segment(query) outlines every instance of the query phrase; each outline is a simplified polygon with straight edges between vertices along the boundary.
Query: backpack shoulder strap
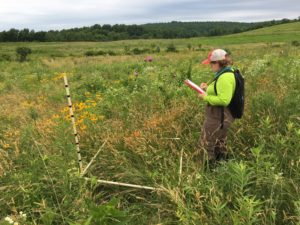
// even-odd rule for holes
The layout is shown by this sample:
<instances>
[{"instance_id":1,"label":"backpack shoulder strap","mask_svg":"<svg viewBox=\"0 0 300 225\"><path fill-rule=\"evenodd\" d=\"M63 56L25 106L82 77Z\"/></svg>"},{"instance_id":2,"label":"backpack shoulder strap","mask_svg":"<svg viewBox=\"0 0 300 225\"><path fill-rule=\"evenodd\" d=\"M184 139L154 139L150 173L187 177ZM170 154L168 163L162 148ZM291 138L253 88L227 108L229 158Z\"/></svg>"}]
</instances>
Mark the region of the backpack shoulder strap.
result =
<instances>
[{"instance_id":1,"label":"backpack shoulder strap","mask_svg":"<svg viewBox=\"0 0 300 225\"><path fill-rule=\"evenodd\" d=\"M214 91L217 96L217 91L216 84L219 77L223 74L227 72L230 72L235 73L235 70L233 70L229 68L225 70L215 78L214 78L212 82L215 81L214 86Z\"/></svg>"},{"instance_id":2,"label":"backpack shoulder strap","mask_svg":"<svg viewBox=\"0 0 300 225\"><path fill-rule=\"evenodd\" d=\"M216 95L218 95L217 92L216 84L219 77L223 74L227 72L230 72L235 73L235 70L232 70L228 68L229 69L227 69L223 71L222 72L221 74L216 77L213 81L215 81L214 86L214 91ZM221 116L220 120L221 118L220 122L221 124L220 129L223 129L224 123L224 108L225 107L221 106Z\"/></svg>"}]
</instances>

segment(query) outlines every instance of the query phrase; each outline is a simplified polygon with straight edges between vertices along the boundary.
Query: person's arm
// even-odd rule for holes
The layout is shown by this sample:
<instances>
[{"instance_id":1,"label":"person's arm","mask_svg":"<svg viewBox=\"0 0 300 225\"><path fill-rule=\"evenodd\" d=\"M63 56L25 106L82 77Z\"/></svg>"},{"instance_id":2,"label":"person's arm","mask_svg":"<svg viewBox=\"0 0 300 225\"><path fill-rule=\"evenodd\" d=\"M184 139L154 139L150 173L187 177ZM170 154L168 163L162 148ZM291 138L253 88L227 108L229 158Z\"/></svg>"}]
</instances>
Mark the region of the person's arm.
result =
<instances>
[{"instance_id":1,"label":"person's arm","mask_svg":"<svg viewBox=\"0 0 300 225\"><path fill-rule=\"evenodd\" d=\"M203 99L211 105L216 106L228 106L232 98L235 88L235 78L233 73L224 73L218 78L216 86L217 91L217 95L216 96L212 95L206 95Z\"/></svg>"}]
</instances>

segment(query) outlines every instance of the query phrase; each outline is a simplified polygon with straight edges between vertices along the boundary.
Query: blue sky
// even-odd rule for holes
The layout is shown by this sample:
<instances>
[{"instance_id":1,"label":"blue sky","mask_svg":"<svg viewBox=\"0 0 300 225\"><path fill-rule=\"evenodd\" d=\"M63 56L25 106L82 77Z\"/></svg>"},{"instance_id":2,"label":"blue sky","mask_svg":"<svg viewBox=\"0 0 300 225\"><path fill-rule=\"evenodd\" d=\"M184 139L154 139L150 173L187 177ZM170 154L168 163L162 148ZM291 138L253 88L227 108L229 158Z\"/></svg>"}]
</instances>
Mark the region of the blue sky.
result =
<instances>
[{"instance_id":1,"label":"blue sky","mask_svg":"<svg viewBox=\"0 0 300 225\"><path fill-rule=\"evenodd\" d=\"M131 24L139 24L156 22L183 21L234 21L249 22L288 18L293 19L300 16L300 0L206 0L123 0L24 0L0 0L0 30L6 30L13 27L19 29L26 28L38 30L44 30L70 28L74 27L89 26L95 24L114 24L118 23Z\"/></svg>"}]
</instances>

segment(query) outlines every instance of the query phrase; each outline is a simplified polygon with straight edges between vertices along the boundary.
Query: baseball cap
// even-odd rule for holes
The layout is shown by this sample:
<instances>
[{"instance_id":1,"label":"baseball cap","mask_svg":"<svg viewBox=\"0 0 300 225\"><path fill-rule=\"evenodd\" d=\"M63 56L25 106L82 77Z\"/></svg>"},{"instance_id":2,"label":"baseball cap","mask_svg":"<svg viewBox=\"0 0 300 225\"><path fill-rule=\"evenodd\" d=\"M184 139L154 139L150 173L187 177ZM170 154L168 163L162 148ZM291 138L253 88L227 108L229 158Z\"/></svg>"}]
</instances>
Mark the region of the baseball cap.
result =
<instances>
[{"instance_id":1,"label":"baseball cap","mask_svg":"<svg viewBox=\"0 0 300 225\"><path fill-rule=\"evenodd\" d=\"M207 60L206 58L203 62L202 60L202 64L208 64L212 61L218 61L226 59L227 52L225 50L221 49L216 49L212 51L208 54Z\"/></svg>"}]
</instances>

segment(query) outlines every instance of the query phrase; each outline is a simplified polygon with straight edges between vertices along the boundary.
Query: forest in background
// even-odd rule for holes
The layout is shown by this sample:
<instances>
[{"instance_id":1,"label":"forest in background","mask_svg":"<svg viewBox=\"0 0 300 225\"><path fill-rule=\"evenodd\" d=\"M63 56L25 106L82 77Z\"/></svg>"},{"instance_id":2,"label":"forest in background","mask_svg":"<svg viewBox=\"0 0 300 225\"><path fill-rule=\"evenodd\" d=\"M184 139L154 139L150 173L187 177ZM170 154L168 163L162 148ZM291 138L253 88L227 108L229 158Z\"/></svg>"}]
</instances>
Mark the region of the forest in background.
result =
<instances>
[{"instance_id":1,"label":"forest in background","mask_svg":"<svg viewBox=\"0 0 300 225\"><path fill-rule=\"evenodd\" d=\"M155 23L139 25L133 25L117 24L113 25L105 24L104 25L96 24L92 26L77 28L59 30L39 31L31 30L27 28L19 30L14 28L9 30L0 32L0 42L31 42L35 41L42 42L55 42L60 41L64 42L75 41L110 41L134 39L155 39L184 38L214 36L224 35L238 33L265 27L298 21L300 21L300 17L294 20L287 19L258 22L249 23L241 22L182 22L174 21L166 23Z\"/></svg>"}]
</instances>

